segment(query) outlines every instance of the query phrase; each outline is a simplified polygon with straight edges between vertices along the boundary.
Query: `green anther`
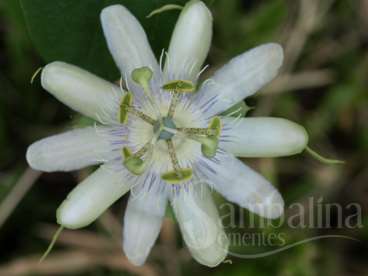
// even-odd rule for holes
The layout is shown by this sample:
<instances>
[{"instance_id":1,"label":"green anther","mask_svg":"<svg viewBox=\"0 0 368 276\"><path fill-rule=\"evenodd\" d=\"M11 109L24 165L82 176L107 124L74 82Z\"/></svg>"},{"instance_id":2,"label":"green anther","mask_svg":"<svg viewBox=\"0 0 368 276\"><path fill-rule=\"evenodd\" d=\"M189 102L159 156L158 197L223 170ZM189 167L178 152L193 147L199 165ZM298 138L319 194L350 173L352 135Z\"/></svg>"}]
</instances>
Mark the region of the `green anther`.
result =
<instances>
[{"instance_id":1,"label":"green anther","mask_svg":"<svg viewBox=\"0 0 368 276\"><path fill-rule=\"evenodd\" d=\"M214 117L210 122L208 128L206 129L183 129L181 130L185 133L187 132L190 138L197 141L202 144L201 145L201 150L203 155L209 158L213 158L216 154L219 142L219 138L221 134L222 125L219 117Z\"/></svg>"},{"instance_id":2,"label":"green anther","mask_svg":"<svg viewBox=\"0 0 368 276\"><path fill-rule=\"evenodd\" d=\"M133 100L133 96L131 92L127 92L123 97L120 104L119 119L120 123L123 124L127 123L128 119L129 108L132 104Z\"/></svg>"},{"instance_id":3,"label":"green anther","mask_svg":"<svg viewBox=\"0 0 368 276\"><path fill-rule=\"evenodd\" d=\"M122 153L124 157L124 159L126 159L132 156L133 155L130 149L126 147L125 146L122 150Z\"/></svg>"},{"instance_id":4,"label":"green anther","mask_svg":"<svg viewBox=\"0 0 368 276\"><path fill-rule=\"evenodd\" d=\"M154 119L140 111L132 107L133 99L133 95L131 92L127 92L127 94L123 96L123 97L120 104L120 109L118 115L119 122L122 124L126 124L128 120L128 116L129 112L145 121L153 126L156 122Z\"/></svg>"},{"instance_id":5,"label":"green anther","mask_svg":"<svg viewBox=\"0 0 368 276\"><path fill-rule=\"evenodd\" d=\"M190 93L194 92L196 88L192 81L186 80L175 80L173 81L172 81L163 85L162 88L163 89L168 91L172 91L182 93Z\"/></svg>"},{"instance_id":6,"label":"green anther","mask_svg":"<svg viewBox=\"0 0 368 276\"><path fill-rule=\"evenodd\" d=\"M125 159L123 162L124 165L132 174L139 175L143 174L146 168L146 162L140 158L133 155Z\"/></svg>"},{"instance_id":7,"label":"green anther","mask_svg":"<svg viewBox=\"0 0 368 276\"><path fill-rule=\"evenodd\" d=\"M162 174L161 177L163 180L170 184L178 184L182 182L190 180L192 178L193 174L192 170L189 168L181 169L175 151L173 142L170 138L170 140L166 140L166 141L168 148L170 158L172 163L173 169L173 170Z\"/></svg>"},{"instance_id":8,"label":"green anther","mask_svg":"<svg viewBox=\"0 0 368 276\"><path fill-rule=\"evenodd\" d=\"M152 79L153 73L151 69L147 67L140 67L142 68L138 68L132 71L132 75L131 76L134 82L141 85L144 89L148 88L148 84L151 79Z\"/></svg>"},{"instance_id":9,"label":"green anther","mask_svg":"<svg viewBox=\"0 0 368 276\"><path fill-rule=\"evenodd\" d=\"M129 148L125 147L122 150L122 154L124 158L123 164L130 172L136 175L140 175L145 171L147 162L141 158L149 149L150 148L150 144L148 143L138 151L136 153L132 154L132 152Z\"/></svg>"},{"instance_id":10,"label":"green anther","mask_svg":"<svg viewBox=\"0 0 368 276\"><path fill-rule=\"evenodd\" d=\"M218 138L220 136L222 127L221 121L219 117L214 117L210 122L208 128L209 129L213 131L214 133L214 134L210 136L214 136Z\"/></svg>"},{"instance_id":11,"label":"green anther","mask_svg":"<svg viewBox=\"0 0 368 276\"><path fill-rule=\"evenodd\" d=\"M219 117L214 117L210 122L208 128L210 130L212 130L213 134L209 135L206 137L197 137L196 139L201 142L201 150L204 156L211 158L215 156L217 151L219 141L219 137L221 133L222 126L221 121Z\"/></svg>"},{"instance_id":12,"label":"green anther","mask_svg":"<svg viewBox=\"0 0 368 276\"><path fill-rule=\"evenodd\" d=\"M189 169L180 169L167 172L162 174L161 177L163 180L170 184L176 185L174 184L179 184L185 181L189 181L192 178L193 174L192 169L188 168Z\"/></svg>"},{"instance_id":13,"label":"green anther","mask_svg":"<svg viewBox=\"0 0 368 276\"><path fill-rule=\"evenodd\" d=\"M219 141L218 137L214 136L209 136L205 137L199 136L191 136L192 139L198 141L200 144L201 142L201 148L202 154L208 158L211 158L215 156L217 151Z\"/></svg>"}]
</instances>

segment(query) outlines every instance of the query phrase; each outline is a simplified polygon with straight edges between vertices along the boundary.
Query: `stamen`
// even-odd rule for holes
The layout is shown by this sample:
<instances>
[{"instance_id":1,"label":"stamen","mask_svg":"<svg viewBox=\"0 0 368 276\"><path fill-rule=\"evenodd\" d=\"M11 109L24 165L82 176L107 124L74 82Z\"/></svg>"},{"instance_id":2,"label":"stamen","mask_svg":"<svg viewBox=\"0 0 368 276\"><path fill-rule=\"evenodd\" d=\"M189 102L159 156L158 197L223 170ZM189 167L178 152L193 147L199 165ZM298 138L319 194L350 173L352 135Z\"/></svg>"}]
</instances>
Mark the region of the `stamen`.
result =
<instances>
[{"instance_id":1,"label":"stamen","mask_svg":"<svg viewBox=\"0 0 368 276\"><path fill-rule=\"evenodd\" d=\"M127 110L134 115L140 118L150 124L154 126L156 122L156 120L155 120L149 116L138 110L133 107L127 107Z\"/></svg>"},{"instance_id":2,"label":"stamen","mask_svg":"<svg viewBox=\"0 0 368 276\"><path fill-rule=\"evenodd\" d=\"M215 156L217 151L219 140L216 136L209 136L205 137L201 136L196 136L192 135L194 136L190 136L191 139L201 143L201 148L202 154L208 158L211 158Z\"/></svg>"},{"instance_id":3,"label":"stamen","mask_svg":"<svg viewBox=\"0 0 368 276\"><path fill-rule=\"evenodd\" d=\"M172 118L173 118L175 111L177 105L179 101L179 96L180 96L178 92L173 92L172 95L172 97L170 105L168 112L167 117Z\"/></svg>"},{"instance_id":4,"label":"stamen","mask_svg":"<svg viewBox=\"0 0 368 276\"><path fill-rule=\"evenodd\" d=\"M140 118L148 123L152 125L155 125L156 121L154 119L140 111L136 109L132 106L133 100L133 96L131 92L127 92L123 97L120 104L119 120L121 124L126 124L128 120L128 113L131 113L136 116Z\"/></svg>"},{"instance_id":5,"label":"stamen","mask_svg":"<svg viewBox=\"0 0 368 276\"><path fill-rule=\"evenodd\" d=\"M175 151L173 143L171 139L170 140L166 140L170 157L174 171L177 172L180 170L179 162L178 161Z\"/></svg>"},{"instance_id":6,"label":"stamen","mask_svg":"<svg viewBox=\"0 0 368 276\"><path fill-rule=\"evenodd\" d=\"M126 147L124 147L122 151L122 154L124 157L123 165L132 173L136 175L140 175L143 174L146 169L146 164L147 166L148 159L144 160L141 157L151 149L152 145L149 141L137 152L133 155L130 149Z\"/></svg>"},{"instance_id":7,"label":"stamen","mask_svg":"<svg viewBox=\"0 0 368 276\"><path fill-rule=\"evenodd\" d=\"M187 181L191 179L193 175L192 169L189 168L183 169L180 167L176 154L173 143L171 139L167 140L166 141L168 146L168 150L171 161L173 167L173 171L170 171L162 174L161 177L165 181L170 184L178 184L182 182Z\"/></svg>"},{"instance_id":8,"label":"stamen","mask_svg":"<svg viewBox=\"0 0 368 276\"><path fill-rule=\"evenodd\" d=\"M136 175L140 175L143 174L146 169L148 161L150 160L150 155L146 156L145 160L142 159L143 155L145 155L147 152L152 153L153 146L154 146L158 139L159 133L155 133L152 138L151 141L147 142L143 147L134 154L132 154L132 152L129 148L125 147L122 150L122 154L124 158L123 164L130 172Z\"/></svg>"},{"instance_id":9,"label":"stamen","mask_svg":"<svg viewBox=\"0 0 368 276\"><path fill-rule=\"evenodd\" d=\"M133 174L135 175L139 175L143 174L146 169L146 166L147 162L146 162L140 158L136 157L133 154L133 156L126 158L123 163L126 168Z\"/></svg>"},{"instance_id":10,"label":"stamen","mask_svg":"<svg viewBox=\"0 0 368 276\"><path fill-rule=\"evenodd\" d=\"M138 157L142 157L144 154L148 152L148 151L152 146L151 140L150 142L146 143L143 147L134 154L134 156Z\"/></svg>"},{"instance_id":11,"label":"stamen","mask_svg":"<svg viewBox=\"0 0 368 276\"><path fill-rule=\"evenodd\" d=\"M200 135L209 136L216 135L217 131L212 129L206 128L177 128L177 130L185 134L196 135Z\"/></svg>"},{"instance_id":12,"label":"stamen","mask_svg":"<svg viewBox=\"0 0 368 276\"><path fill-rule=\"evenodd\" d=\"M194 92L195 88L195 86L192 81L186 80L174 80L163 85L161 89L172 92L172 97L167 117L172 118L174 115L176 107L179 101L180 94L183 93L190 93Z\"/></svg>"},{"instance_id":13,"label":"stamen","mask_svg":"<svg viewBox=\"0 0 368 276\"><path fill-rule=\"evenodd\" d=\"M220 136L222 127L221 122L219 117L214 117L210 122L208 128L177 128L177 131L179 131L185 135L190 139L194 140L201 143L201 150L204 156L210 158L214 157L217 151Z\"/></svg>"},{"instance_id":14,"label":"stamen","mask_svg":"<svg viewBox=\"0 0 368 276\"><path fill-rule=\"evenodd\" d=\"M133 100L133 96L131 92L127 92L122 98L120 105L119 116L119 122L122 124L126 124L128 120L128 109L132 104Z\"/></svg>"}]
</instances>

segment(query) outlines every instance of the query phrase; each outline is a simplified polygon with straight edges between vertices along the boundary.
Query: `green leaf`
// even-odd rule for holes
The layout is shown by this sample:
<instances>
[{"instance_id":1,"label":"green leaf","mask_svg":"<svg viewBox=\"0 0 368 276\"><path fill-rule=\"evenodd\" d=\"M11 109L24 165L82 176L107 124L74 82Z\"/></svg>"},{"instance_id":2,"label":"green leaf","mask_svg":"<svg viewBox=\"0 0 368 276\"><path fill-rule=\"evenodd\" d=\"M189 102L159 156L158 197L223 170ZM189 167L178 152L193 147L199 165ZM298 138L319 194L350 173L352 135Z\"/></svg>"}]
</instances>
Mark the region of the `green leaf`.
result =
<instances>
[{"instance_id":1,"label":"green leaf","mask_svg":"<svg viewBox=\"0 0 368 276\"><path fill-rule=\"evenodd\" d=\"M244 117L248 112L249 111L254 108L248 106L244 101L241 101L220 114L222 116L240 117Z\"/></svg>"},{"instance_id":2,"label":"green leaf","mask_svg":"<svg viewBox=\"0 0 368 276\"><path fill-rule=\"evenodd\" d=\"M178 4L182 5L187 1L183 0L76 0L56 0L52 1L38 0L20 0L28 29L32 40L35 46L46 63L58 60L63 61L77 65L98 75L113 80L119 79L119 75L118 71L107 48L104 38L99 17L101 10L105 7L114 4L121 4L128 8L138 19L145 29L156 55L157 55L165 48L166 50L179 12L177 11L172 11L160 14L152 18L146 18L152 11L167 4Z\"/></svg>"}]
</instances>

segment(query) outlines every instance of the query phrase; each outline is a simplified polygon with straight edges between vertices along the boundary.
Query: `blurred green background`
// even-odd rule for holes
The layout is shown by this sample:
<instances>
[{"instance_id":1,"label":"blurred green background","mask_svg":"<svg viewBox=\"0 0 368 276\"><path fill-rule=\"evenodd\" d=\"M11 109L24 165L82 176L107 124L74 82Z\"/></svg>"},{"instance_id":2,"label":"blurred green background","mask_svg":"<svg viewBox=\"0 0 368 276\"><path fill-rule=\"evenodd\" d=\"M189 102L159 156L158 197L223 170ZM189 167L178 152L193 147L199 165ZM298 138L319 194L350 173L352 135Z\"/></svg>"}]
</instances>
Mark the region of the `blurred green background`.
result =
<instances>
[{"instance_id":1,"label":"blurred green background","mask_svg":"<svg viewBox=\"0 0 368 276\"><path fill-rule=\"evenodd\" d=\"M206 73L206 77L231 58L256 45L272 41L281 43L285 50L285 63L280 76L255 96L247 100L248 104L255 107L247 116L277 116L287 118L305 126L310 135L310 146L327 156L346 160L346 165L324 165L304 153L294 157L274 159L249 159L244 161L265 175L278 187L285 198L287 205L297 202L304 204L311 198L323 198L324 202L338 203L344 206L354 201L362 207L362 227L352 229L334 227L337 219L332 213L332 227L325 229L262 229L258 231L272 231L286 233L288 243L319 235L346 235L359 240L326 239L297 246L272 256L258 259L242 259L229 256L228 261L213 269L201 266L192 259L183 245L178 227L170 215L165 219L162 232L145 266L137 268L129 264L121 252L120 245L121 224L127 196L118 202L92 226L78 231L65 231L49 258L43 264L38 264L38 259L47 246L55 229L55 210L68 193L89 171L85 170L72 173L38 173L28 168L25 159L25 152L28 145L40 138L90 123L58 102L41 88L38 77L31 86L30 78L38 68L55 59L72 62L114 81L119 78L105 47L98 20L100 8L112 3L124 3L137 15L147 31L156 54L166 47L179 11L171 11L148 20L145 15L165 3L182 3L187 1L139 0L104 1L94 0L66 1L24 0L1 0L0 9L0 275L206 275L368 275L368 203L368 58L368 0L210 0L206 1L214 16L214 36L208 62L212 66ZM233 252L248 254L269 250L259 247L230 248ZM94 41L84 41L94 29ZM250 230L244 227L236 230L242 234ZM87 56L83 54L86 46L92 47ZM344 209L342 216L349 216L349 210ZM225 202L217 195L218 204ZM248 214L237 209L244 217Z\"/></svg>"}]
</instances>

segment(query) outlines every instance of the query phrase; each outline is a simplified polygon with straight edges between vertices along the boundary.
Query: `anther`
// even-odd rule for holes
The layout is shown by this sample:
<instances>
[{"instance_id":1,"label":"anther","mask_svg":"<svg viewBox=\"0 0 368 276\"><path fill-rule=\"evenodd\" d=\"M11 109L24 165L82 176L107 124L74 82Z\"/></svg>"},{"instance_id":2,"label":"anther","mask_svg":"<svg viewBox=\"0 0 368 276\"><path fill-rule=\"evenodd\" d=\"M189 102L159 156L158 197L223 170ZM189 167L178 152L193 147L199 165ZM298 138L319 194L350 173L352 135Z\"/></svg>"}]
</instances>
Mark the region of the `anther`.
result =
<instances>
[{"instance_id":1,"label":"anther","mask_svg":"<svg viewBox=\"0 0 368 276\"><path fill-rule=\"evenodd\" d=\"M122 124L126 124L128 120L128 114L131 113L136 116L140 118L148 123L152 125L155 125L156 121L154 119L140 111L136 109L132 106L133 100L133 96L131 92L127 92L123 97L120 104L119 119L120 123Z\"/></svg>"},{"instance_id":2,"label":"anther","mask_svg":"<svg viewBox=\"0 0 368 276\"><path fill-rule=\"evenodd\" d=\"M166 140L169 154L173 168L173 170L162 174L161 177L163 180L170 184L179 184L185 181L187 181L191 179L193 175L192 169L188 168L181 168L178 161L174 147L173 142L170 138L169 140Z\"/></svg>"},{"instance_id":3,"label":"anther","mask_svg":"<svg viewBox=\"0 0 368 276\"><path fill-rule=\"evenodd\" d=\"M216 154L218 146L219 139L221 132L221 122L219 117L214 117L210 122L208 128L177 128L177 130L184 134L189 138L198 142L201 143L201 150L203 155L211 159Z\"/></svg>"},{"instance_id":4,"label":"anther","mask_svg":"<svg viewBox=\"0 0 368 276\"><path fill-rule=\"evenodd\" d=\"M174 80L163 85L162 88L163 90L170 91L174 91L180 93L190 93L194 92L196 87L195 86L192 81L188 80Z\"/></svg>"},{"instance_id":5,"label":"anther","mask_svg":"<svg viewBox=\"0 0 368 276\"><path fill-rule=\"evenodd\" d=\"M170 82L163 85L162 89L167 91L172 92L172 97L170 105L168 112L167 117L172 118L174 115L176 107L179 101L180 95L182 93L191 93L195 91L195 86L192 81L186 80L175 80Z\"/></svg>"},{"instance_id":6,"label":"anther","mask_svg":"<svg viewBox=\"0 0 368 276\"><path fill-rule=\"evenodd\" d=\"M149 142L144 146L137 152L134 155L129 148L125 147L122 150L122 154L124 158L123 164L132 174L139 175L143 174L146 169L146 167L148 160L143 160L142 157L145 154L151 149L151 143Z\"/></svg>"}]
</instances>

